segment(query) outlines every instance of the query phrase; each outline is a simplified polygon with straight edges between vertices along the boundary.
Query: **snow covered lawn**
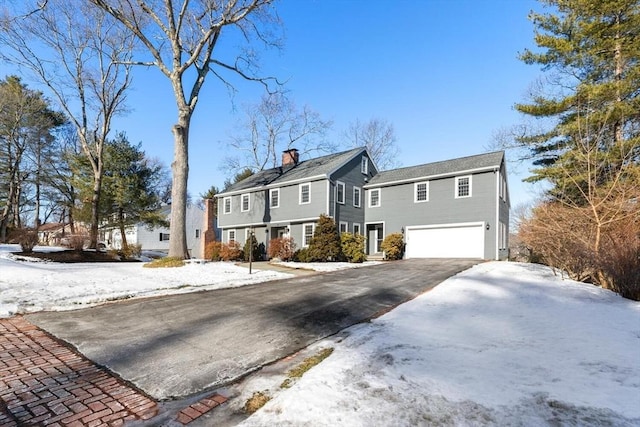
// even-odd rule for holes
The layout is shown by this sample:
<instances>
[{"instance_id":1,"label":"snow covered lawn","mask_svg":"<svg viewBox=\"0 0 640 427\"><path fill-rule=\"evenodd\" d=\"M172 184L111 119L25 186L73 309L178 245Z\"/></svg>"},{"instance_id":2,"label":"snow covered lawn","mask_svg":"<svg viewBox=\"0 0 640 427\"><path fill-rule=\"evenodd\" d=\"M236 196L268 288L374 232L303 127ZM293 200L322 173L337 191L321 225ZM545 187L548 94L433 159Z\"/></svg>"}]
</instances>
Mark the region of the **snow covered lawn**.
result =
<instances>
[{"instance_id":1,"label":"snow covered lawn","mask_svg":"<svg viewBox=\"0 0 640 427\"><path fill-rule=\"evenodd\" d=\"M248 269L229 263L190 264L179 268L143 268L143 263L83 263L69 264L15 261L7 252L0 252L0 317L6 317L13 314L49 310L65 310L82 308L114 300L145 296L154 296L242 286L272 280L290 277L292 275L271 271L255 271L249 276Z\"/></svg>"},{"instance_id":2,"label":"snow covered lawn","mask_svg":"<svg viewBox=\"0 0 640 427\"><path fill-rule=\"evenodd\" d=\"M191 263L181 268L165 268L153 269L143 268L143 263L79 263L69 264L44 262L35 258L30 261L17 261L12 253L21 251L19 245L0 245L0 317L45 310L57 311L83 308L111 301L137 297L146 297L243 286L268 281L292 277L293 275L274 271L253 269L253 274L249 275L249 270L229 262L203 263ZM293 268L302 268L319 271L332 271L353 267L355 264L341 263L311 263L299 264L284 263ZM64 250L55 247L36 247L35 251L46 252ZM357 266L372 265L376 263L357 264Z\"/></svg>"},{"instance_id":3,"label":"snow covered lawn","mask_svg":"<svg viewBox=\"0 0 640 427\"><path fill-rule=\"evenodd\" d=\"M351 426L588 425L640 426L640 303L626 300L611 292L587 285L555 277L549 269L541 266L501 262L491 262L478 265L452 278L425 294L370 323L352 327L346 340L328 339L317 344L317 348L334 347L333 355L310 371L290 389L280 390L275 383L269 391L275 397L263 408L244 422L243 426ZM243 394L264 390L265 384L257 384L253 391L249 382Z\"/></svg>"}]
</instances>

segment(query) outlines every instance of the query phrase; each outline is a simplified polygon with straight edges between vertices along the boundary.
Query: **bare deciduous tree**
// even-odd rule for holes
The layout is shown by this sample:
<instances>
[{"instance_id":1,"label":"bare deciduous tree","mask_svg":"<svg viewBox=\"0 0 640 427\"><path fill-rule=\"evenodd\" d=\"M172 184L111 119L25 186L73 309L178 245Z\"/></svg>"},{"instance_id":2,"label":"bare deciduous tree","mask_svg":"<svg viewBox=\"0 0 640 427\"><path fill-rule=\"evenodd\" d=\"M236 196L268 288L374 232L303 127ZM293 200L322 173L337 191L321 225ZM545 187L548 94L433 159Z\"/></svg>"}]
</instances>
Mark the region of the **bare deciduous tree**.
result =
<instances>
[{"instance_id":1,"label":"bare deciduous tree","mask_svg":"<svg viewBox=\"0 0 640 427\"><path fill-rule=\"evenodd\" d=\"M103 147L111 128L111 120L118 114L124 112L125 92L131 83L129 61L133 46L133 37L116 26L110 15L79 0L50 0L42 4L26 2L21 10L14 10L12 16L4 16L0 22L0 40L4 44L3 57L27 70L41 83L46 86L76 129L81 147L93 170L93 190L90 202L92 208L90 242L90 247L97 247L100 197L103 171Z\"/></svg>"},{"instance_id":2,"label":"bare deciduous tree","mask_svg":"<svg viewBox=\"0 0 640 427\"><path fill-rule=\"evenodd\" d=\"M268 45L277 45L277 39L270 31L279 20L271 6L272 0L235 0L198 2L166 0L90 0L91 3L108 12L127 28L141 42L151 59L134 62L137 64L156 67L170 81L178 113L177 121L172 130L174 137L174 159L172 165L173 176L169 255L182 258L188 257L186 234L187 183L189 170L188 151L190 123L206 78L211 72L230 88L234 88L225 73L235 75L247 80L258 81L266 86L275 79L257 77L255 73L257 63L255 50L250 49L251 42L256 39ZM218 55L217 47L221 38L229 35L248 42L249 48L231 57L228 51Z\"/></svg>"},{"instance_id":3,"label":"bare deciduous tree","mask_svg":"<svg viewBox=\"0 0 640 427\"><path fill-rule=\"evenodd\" d=\"M284 95L280 93L266 94L259 104L252 104L245 107L246 120L238 127L237 134L231 137L229 144L235 154L226 158L223 169L231 175L245 169L256 171L275 167L279 165L281 152L291 148L296 148L302 157L311 153L328 153L336 150L336 145L324 139L327 131L331 126L331 121L324 121L319 114L306 105L299 110L294 103Z\"/></svg>"},{"instance_id":4,"label":"bare deciduous tree","mask_svg":"<svg viewBox=\"0 0 640 427\"><path fill-rule=\"evenodd\" d=\"M358 147L366 146L374 162L380 170L385 170L400 166L398 159L399 149L396 143L396 137L393 125L384 119L377 118L373 118L366 122L362 122L358 120L350 124L344 135L351 146Z\"/></svg>"}]
</instances>

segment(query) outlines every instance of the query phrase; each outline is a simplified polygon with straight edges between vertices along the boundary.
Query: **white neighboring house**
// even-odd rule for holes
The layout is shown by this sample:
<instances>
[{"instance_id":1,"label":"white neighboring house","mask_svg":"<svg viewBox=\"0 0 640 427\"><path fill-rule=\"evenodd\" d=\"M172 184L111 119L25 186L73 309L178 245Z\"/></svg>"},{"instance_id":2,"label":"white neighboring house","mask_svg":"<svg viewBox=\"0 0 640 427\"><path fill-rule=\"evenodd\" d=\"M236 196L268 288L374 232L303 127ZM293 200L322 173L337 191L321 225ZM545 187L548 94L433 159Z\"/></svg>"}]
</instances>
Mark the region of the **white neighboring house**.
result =
<instances>
[{"instance_id":1,"label":"white neighboring house","mask_svg":"<svg viewBox=\"0 0 640 427\"><path fill-rule=\"evenodd\" d=\"M212 201L206 201L204 208L192 204L187 206L186 219L187 247L191 258L203 258L205 244L215 239L215 218L210 214L214 213ZM168 227L156 227L150 228L144 224L137 224L126 229L126 239L128 244L137 244L141 245L142 250L168 253L170 232ZM121 249L122 245L121 233L119 229L104 230L106 239L109 248L116 249ZM170 219L170 204L161 208L161 213L168 222Z\"/></svg>"}]
</instances>

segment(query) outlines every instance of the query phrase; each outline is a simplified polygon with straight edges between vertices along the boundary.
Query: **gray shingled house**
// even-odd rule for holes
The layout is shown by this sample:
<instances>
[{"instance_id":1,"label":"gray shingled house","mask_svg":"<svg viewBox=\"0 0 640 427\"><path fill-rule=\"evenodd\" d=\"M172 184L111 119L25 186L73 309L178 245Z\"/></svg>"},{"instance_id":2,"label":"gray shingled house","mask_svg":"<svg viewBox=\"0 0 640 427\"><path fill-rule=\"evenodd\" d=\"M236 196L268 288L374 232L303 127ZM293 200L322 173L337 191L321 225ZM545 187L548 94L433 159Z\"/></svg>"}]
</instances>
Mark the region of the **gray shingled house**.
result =
<instances>
[{"instance_id":1,"label":"gray shingled house","mask_svg":"<svg viewBox=\"0 0 640 427\"><path fill-rule=\"evenodd\" d=\"M366 251L370 255L381 255L380 244L389 233L404 233L406 245L406 258L433 257L501 259L507 258L509 213L509 204L504 153L498 152L379 172L364 147L299 162L297 149L284 151L281 167L261 171L218 194L218 224L222 231L221 240L227 242L233 240L244 243L252 230L259 242L267 246L270 239L283 236L291 236L299 247L307 246L313 234L317 220L322 213L333 217L339 230L364 234L367 239Z\"/></svg>"},{"instance_id":2,"label":"gray shingled house","mask_svg":"<svg viewBox=\"0 0 640 427\"><path fill-rule=\"evenodd\" d=\"M365 228L367 235L368 253L377 253L382 239L390 233L399 232L404 234L406 246L405 258L460 258L505 259L508 255L509 200L504 152L494 152L478 155L380 172L365 186L366 207L365 212Z\"/></svg>"},{"instance_id":3,"label":"gray shingled house","mask_svg":"<svg viewBox=\"0 0 640 427\"><path fill-rule=\"evenodd\" d=\"M363 233L365 218L363 187L378 172L365 148L357 148L351 150L299 162L298 150L292 149L283 153L281 166L259 172L233 185L218 195L218 224L222 231L221 241L225 242L234 241L244 243L252 230L258 242L267 246L270 239L285 236L292 237L299 248L307 246L315 230L315 225L322 213L335 219L341 231Z\"/></svg>"}]
</instances>

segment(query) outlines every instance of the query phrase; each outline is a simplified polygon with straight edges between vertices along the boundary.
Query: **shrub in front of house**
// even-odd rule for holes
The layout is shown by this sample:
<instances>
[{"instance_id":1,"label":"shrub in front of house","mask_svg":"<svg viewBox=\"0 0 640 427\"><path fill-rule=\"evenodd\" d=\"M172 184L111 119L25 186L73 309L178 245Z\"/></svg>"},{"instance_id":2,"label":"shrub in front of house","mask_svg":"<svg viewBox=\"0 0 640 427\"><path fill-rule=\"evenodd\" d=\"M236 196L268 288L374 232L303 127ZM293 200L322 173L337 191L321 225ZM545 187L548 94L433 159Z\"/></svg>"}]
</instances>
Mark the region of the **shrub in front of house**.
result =
<instances>
[{"instance_id":1,"label":"shrub in front of house","mask_svg":"<svg viewBox=\"0 0 640 427\"><path fill-rule=\"evenodd\" d=\"M117 255L122 259L131 259L140 258L142 251L142 244L128 244L126 249L124 248L117 251Z\"/></svg>"},{"instance_id":2,"label":"shrub in front of house","mask_svg":"<svg viewBox=\"0 0 640 427\"><path fill-rule=\"evenodd\" d=\"M307 262L311 262L309 258L308 252L308 248L302 248L300 249L295 251L292 257L292 261L297 262L301 262L305 263Z\"/></svg>"},{"instance_id":3,"label":"shrub in front of house","mask_svg":"<svg viewBox=\"0 0 640 427\"><path fill-rule=\"evenodd\" d=\"M270 239L268 247L268 257L271 259L275 258L279 259L283 261L288 261L292 260L295 252L296 245L292 237L281 237L279 238Z\"/></svg>"},{"instance_id":4,"label":"shrub in front of house","mask_svg":"<svg viewBox=\"0 0 640 427\"><path fill-rule=\"evenodd\" d=\"M404 239L402 233L392 233L385 237L385 238L381 244L381 248L385 255L385 259L390 260L398 260L403 258L404 252Z\"/></svg>"},{"instance_id":5,"label":"shrub in front of house","mask_svg":"<svg viewBox=\"0 0 640 427\"><path fill-rule=\"evenodd\" d=\"M22 252L27 253L33 252L33 248L37 245L39 241L37 232L35 229L25 228L17 229L12 231L10 240L17 242L21 246Z\"/></svg>"},{"instance_id":6,"label":"shrub in front of house","mask_svg":"<svg viewBox=\"0 0 640 427\"><path fill-rule=\"evenodd\" d=\"M345 232L341 234L341 247L344 257L348 262L353 263L361 263L366 261L366 256L364 252L365 245L365 241L364 236L358 234L354 234Z\"/></svg>"},{"instance_id":7,"label":"shrub in front of house","mask_svg":"<svg viewBox=\"0 0 640 427\"><path fill-rule=\"evenodd\" d=\"M212 261L221 261L221 255L222 243L218 241L213 241L208 243L205 247L204 254L204 259Z\"/></svg>"},{"instance_id":8,"label":"shrub in front of house","mask_svg":"<svg viewBox=\"0 0 640 427\"><path fill-rule=\"evenodd\" d=\"M232 241L228 243L222 243L220 251L220 259L223 261L235 261L243 259L243 252L241 248L239 243L235 241Z\"/></svg>"},{"instance_id":9,"label":"shrub in front of house","mask_svg":"<svg viewBox=\"0 0 640 427\"><path fill-rule=\"evenodd\" d=\"M243 257L244 261L248 262L251 254L253 261L258 261L263 259L264 249L264 244L258 244L256 237L252 234L251 238L246 240L243 250Z\"/></svg>"},{"instance_id":10,"label":"shrub in front of house","mask_svg":"<svg viewBox=\"0 0 640 427\"><path fill-rule=\"evenodd\" d=\"M308 254L309 262L319 262L340 261L342 258L341 243L339 234L334 219L323 214L320 217L316 226L315 231L308 248Z\"/></svg>"}]
</instances>

